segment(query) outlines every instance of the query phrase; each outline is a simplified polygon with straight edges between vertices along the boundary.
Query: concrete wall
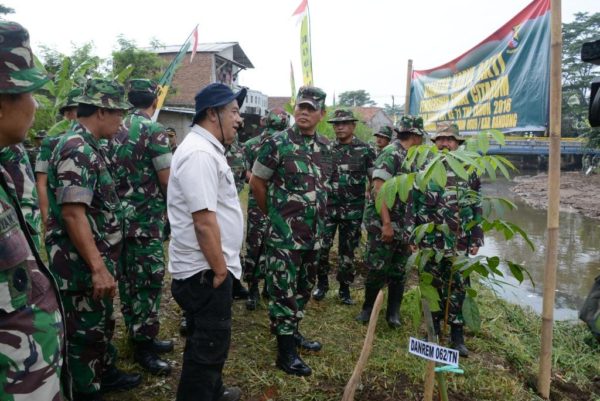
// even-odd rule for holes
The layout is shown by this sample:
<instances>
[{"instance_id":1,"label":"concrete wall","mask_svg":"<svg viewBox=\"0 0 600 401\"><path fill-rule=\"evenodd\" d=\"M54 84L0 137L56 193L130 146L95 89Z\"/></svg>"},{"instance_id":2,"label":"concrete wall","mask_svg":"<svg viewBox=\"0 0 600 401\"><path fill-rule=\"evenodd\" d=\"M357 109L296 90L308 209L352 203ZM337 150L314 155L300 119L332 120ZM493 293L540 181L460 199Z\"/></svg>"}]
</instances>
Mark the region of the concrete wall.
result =
<instances>
[{"instance_id":1,"label":"concrete wall","mask_svg":"<svg viewBox=\"0 0 600 401\"><path fill-rule=\"evenodd\" d=\"M177 134L177 143L179 144L187 134L190 129L190 125L193 118L194 114L186 114L178 112L174 112L162 110L159 114L158 121L160 123L166 128L171 127L175 129Z\"/></svg>"}]
</instances>

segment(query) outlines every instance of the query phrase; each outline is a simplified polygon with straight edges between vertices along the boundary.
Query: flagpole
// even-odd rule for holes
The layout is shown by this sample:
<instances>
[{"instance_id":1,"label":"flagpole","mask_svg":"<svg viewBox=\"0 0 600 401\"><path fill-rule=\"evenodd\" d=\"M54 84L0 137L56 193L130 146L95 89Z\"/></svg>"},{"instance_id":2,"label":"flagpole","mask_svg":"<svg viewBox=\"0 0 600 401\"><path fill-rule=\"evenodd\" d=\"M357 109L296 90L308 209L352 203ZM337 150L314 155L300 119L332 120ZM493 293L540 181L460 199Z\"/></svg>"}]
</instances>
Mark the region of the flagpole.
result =
<instances>
[{"instance_id":1,"label":"flagpole","mask_svg":"<svg viewBox=\"0 0 600 401\"><path fill-rule=\"evenodd\" d=\"M553 328L553 316L555 300L557 260L558 256L559 226L560 180L561 100L562 93L561 88L561 64L562 42L561 17L561 0L551 0L551 39L550 82L549 135L550 139L549 150L548 183L547 239L546 263L544 274L542 323L541 336L540 366L538 378L538 393L545 399L549 399L551 380Z\"/></svg>"},{"instance_id":2,"label":"flagpole","mask_svg":"<svg viewBox=\"0 0 600 401\"><path fill-rule=\"evenodd\" d=\"M410 114L410 92L412 80L412 76L413 60L409 58L408 62L407 71L406 85L405 100L404 115L406 116Z\"/></svg>"},{"instance_id":3,"label":"flagpole","mask_svg":"<svg viewBox=\"0 0 600 401\"><path fill-rule=\"evenodd\" d=\"M312 26L310 16L310 8L307 0L307 6L308 28L309 49L310 55L310 67L312 83L313 87L315 85L314 74L312 60Z\"/></svg>"},{"instance_id":4,"label":"flagpole","mask_svg":"<svg viewBox=\"0 0 600 401\"><path fill-rule=\"evenodd\" d=\"M184 45L188 42L193 35L194 33L197 29L199 25L198 23L188 36L184 42ZM175 63L177 59L177 57L174 57L169 64L169 66L164 70L167 71L172 67L173 63Z\"/></svg>"}]
</instances>

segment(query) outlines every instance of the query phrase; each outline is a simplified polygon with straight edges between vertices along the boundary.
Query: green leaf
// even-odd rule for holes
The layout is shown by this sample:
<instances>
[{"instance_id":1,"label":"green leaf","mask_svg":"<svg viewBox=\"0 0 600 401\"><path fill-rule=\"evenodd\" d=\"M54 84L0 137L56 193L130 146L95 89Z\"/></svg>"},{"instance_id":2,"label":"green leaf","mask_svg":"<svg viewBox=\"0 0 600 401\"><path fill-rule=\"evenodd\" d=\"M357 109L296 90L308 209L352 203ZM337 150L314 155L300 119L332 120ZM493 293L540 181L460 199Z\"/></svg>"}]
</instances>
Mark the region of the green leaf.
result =
<instances>
[{"instance_id":1,"label":"green leaf","mask_svg":"<svg viewBox=\"0 0 600 401\"><path fill-rule=\"evenodd\" d=\"M428 284L421 283L419 286L422 297L426 299L429 303L431 312L437 312L441 310L439 304L440 298L437 290L432 286Z\"/></svg>"},{"instance_id":2,"label":"green leaf","mask_svg":"<svg viewBox=\"0 0 600 401\"><path fill-rule=\"evenodd\" d=\"M433 276L431 273L425 272L421 272L420 275L420 279L421 283L428 284L430 285L431 284L433 280Z\"/></svg>"},{"instance_id":3,"label":"green leaf","mask_svg":"<svg viewBox=\"0 0 600 401\"><path fill-rule=\"evenodd\" d=\"M441 161L437 161L434 166L433 169L433 178L436 183L443 188L446 186L447 180L447 173Z\"/></svg>"},{"instance_id":4,"label":"green leaf","mask_svg":"<svg viewBox=\"0 0 600 401\"><path fill-rule=\"evenodd\" d=\"M466 296L462 308L462 312L465 323L470 329L476 332L479 332L481 328L481 319L478 307L476 301L471 296Z\"/></svg>"},{"instance_id":5,"label":"green leaf","mask_svg":"<svg viewBox=\"0 0 600 401\"><path fill-rule=\"evenodd\" d=\"M504 134L500 131L496 129L492 129L484 131L486 134L491 135L496 142L501 145L505 145L505 138Z\"/></svg>"},{"instance_id":6,"label":"green leaf","mask_svg":"<svg viewBox=\"0 0 600 401\"><path fill-rule=\"evenodd\" d=\"M474 288L470 287L466 287L466 292L468 297L475 298L477 297L478 293Z\"/></svg>"},{"instance_id":7,"label":"green leaf","mask_svg":"<svg viewBox=\"0 0 600 401\"><path fill-rule=\"evenodd\" d=\"M462 164L457 159L452 156L452 153L448 153L446 156L446 160L448 164L454 173L458 176L464 180L468 180L468 175L465 169Z\"/></svg>"},{"instance_id":8,"label":"green leaf","mask_svg":"<svg viewBox=\"0 0 600 401\"><path fill-rule=\"evenodd\" d=\"M492 166L487 157L482 157L482 161L486 171L488 175L492 180L496 180L496 175L495 168Z\"/></svg>"},{"instance_id":9,"label":"green leaf","mask_svg":"<svg viewBox=\"0 0 600 401\"><path fill-rule=\"evenodd\" d=\"M429 155L431 150L431 146L419 146L418 150L419 154L417 160L416 167L418 168L422 167L425 163Z\"/></svg>"},{"instance_id":10,"label":"green leaf","mask_svg":"<svg viewBox=\"0 0 600 401\"><path fill-rule=\"evenodd\" d=\"M480 150L484 155L488 152L490 144L489 143L489 139L486 133L481 131L478 135L478 146Z\"/></svg>"},{"instance_id":11,"label":"green leaf","mask_svg":"<svg viewBox=\"0 0 600 401\"><path fill-rule=\"evenodd\" d=\"M524 275L523 271L524 269L521 265L514 263L510 261L506 261L510 269L511 273L514 277L519 283L522 283L524 279Z\"/></svg>"},{"instance_id":12,"label":"green leaf","mask_svg":"<svg viewBox=\"0 0 600 401\"><path fill-rule=\"evenodd\" d=\"M487 262L488 266L489 266L493 269L497 268L499 265L500 261L499 257L495 256L491 257L486 257Z\"/></svg>"},{"instance_id":13,"label":"green leaf","mask_svg":"<svg viewBox=\"0 0 600 401\"><path fill-rule=\"evenodd\" d=\"M526 232L517 225L513 223L507 222L506 224L515 232L517 233L524 239L531 249L533 252L535 249L535 247L533 243L528 236Z\"/></svg>"},{"instance_id":14,"label":"green leaf","mask_svg":"<svg viewBox=\"0 0 600 401\"><path fill-rule=\"evenodd\" d=\"M419 327L421 323L422 318L421 297L420 291L417 288L413 288L405 293L402 304L402 313L407 312L411 319L414 327Z\"/></svg>"},{"instance_id":15,"label":"green leaf","mask_svg":"<svg viewBox=\"0 0 600 401\"><path fill-rule=\"evenodd\" d=\"M396 190L402 202L406 202L411 190L412 190L415 178L415 173L410 173L408 174L404 174L398 177L396 181Z\"/></svg>"}]
</instances>

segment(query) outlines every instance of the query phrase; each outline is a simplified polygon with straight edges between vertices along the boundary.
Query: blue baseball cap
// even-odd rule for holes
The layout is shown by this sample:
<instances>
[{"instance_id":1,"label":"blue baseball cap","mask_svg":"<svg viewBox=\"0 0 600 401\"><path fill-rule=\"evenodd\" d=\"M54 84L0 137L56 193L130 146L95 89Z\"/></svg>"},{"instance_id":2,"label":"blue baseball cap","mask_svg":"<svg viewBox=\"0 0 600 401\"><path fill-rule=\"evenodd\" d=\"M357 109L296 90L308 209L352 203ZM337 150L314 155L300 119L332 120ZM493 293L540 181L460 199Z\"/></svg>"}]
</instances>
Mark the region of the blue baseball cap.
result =
<instances>
[{"instance_id":1,"label":"blue baseball cap","mask_svg":"<svg viewBox=\"0 0 600 401\"><path fill-rule=\"evenodd\" d=\"M220 83L213 83L206 86L195 95L195 112L194 121L201 112L209 108L220 107L228 104L235 99L240 107L241 107L246 96L247 90L246 88L242 88L239 92L235 93L232 91L230 87Z\"/></svg>"}]
</instances>

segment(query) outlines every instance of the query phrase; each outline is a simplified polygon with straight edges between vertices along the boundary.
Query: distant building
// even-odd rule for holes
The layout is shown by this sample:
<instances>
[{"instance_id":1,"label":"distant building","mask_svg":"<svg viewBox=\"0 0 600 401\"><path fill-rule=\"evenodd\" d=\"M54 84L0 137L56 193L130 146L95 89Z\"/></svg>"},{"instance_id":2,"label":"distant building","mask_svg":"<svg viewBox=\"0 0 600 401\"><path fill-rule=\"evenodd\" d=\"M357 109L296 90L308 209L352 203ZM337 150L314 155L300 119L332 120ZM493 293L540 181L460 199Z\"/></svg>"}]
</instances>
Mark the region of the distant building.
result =
<instances>
[{"instance_id":1,"label":"distant building","mask_svg":"<svg viewBox=\"0 0 600 401\"><path fill-rule=\"evenodd\" d=\"M375 132L383 126L388 125L393 125L393 120L386 114L382 108L376 107L356 107L353 109L356 114L360 115L362 121L370 128Z\"/></svg>"}]
</instances>

